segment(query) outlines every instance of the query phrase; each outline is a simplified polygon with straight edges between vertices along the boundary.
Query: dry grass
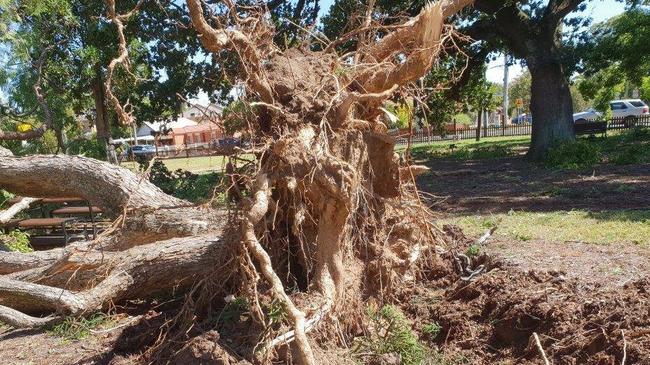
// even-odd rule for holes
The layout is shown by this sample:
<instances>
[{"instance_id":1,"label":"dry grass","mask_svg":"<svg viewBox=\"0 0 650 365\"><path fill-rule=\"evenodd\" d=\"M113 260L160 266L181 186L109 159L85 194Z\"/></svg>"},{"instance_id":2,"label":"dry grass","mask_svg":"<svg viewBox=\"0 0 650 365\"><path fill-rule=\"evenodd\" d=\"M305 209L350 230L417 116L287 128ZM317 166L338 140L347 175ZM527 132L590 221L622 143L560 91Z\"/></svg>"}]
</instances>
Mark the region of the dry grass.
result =
<instances>
[{"instance_id":1,"label":"dry grass","mask_svg":"<svg viewBox=\"0 0 650 365\"><path fill-rule=\"evenodd\" d=\"M489 215L471 215L446 218L441 222L459 225L464 229L468 235L478 236L491 227L498 226L497 235L520 241L540 240L560 242L573 241L602 244L631 243L650 247L650 210L625 210L601 212L592 212L580 210L570 211L538 212L513 212Z\"/></svg>"},{"instance_id":2,"label":"dry grass","mask_svg":"<svg viewBox=\"0 0 650 365\"><path fill-rule=\"evenodd\" d=\"M227 162L227 158L223 156L201 156L199 157L179 158L162 160L163 162L170 171L174 171L178 169L186 170L196 174L211 172L220 172L224 169ZM138 171L138 164L135 162L124 162L120 165L134 171ZM241 155L238 157L245 159L252 159L253 155Z\"/></svg>"}]
</instances>

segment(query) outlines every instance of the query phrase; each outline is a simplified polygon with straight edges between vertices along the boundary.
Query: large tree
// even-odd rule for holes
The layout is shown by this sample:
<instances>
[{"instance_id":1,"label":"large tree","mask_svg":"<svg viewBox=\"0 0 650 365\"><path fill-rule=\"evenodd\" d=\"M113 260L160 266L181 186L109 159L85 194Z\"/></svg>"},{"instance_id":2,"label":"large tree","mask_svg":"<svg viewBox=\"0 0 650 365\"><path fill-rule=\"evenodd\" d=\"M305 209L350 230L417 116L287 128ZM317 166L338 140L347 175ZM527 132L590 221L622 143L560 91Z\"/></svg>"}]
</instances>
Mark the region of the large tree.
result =
<instances>
[{"instance_id":1,"label":"large tree","mask_svg":"<svg viewBox=\"0 0 650 365\"><path fill-rule=\"evenodd\" d=\"M195 97L202 90L214 102L224 99L233 86L226 75L238 67L238 59L227 53L206 54L190 26L185 4L170 0L139 2L137 16L125 17L122 22L126 49L128 53L128 64L118 62L110 69L111 61L122 55L116 26L104 0L53 0L45 3L18 0L9 2L6 9L0 12L0 26L10 30L2 35L0 47L6 57L0 58L4 67L0 75L0 86L4 87L8 99L0 111L0 140L33 139L40 138L49 129L56 131L61 149L65 152L64 131L79 135L75 130L80 115L94 122L100 142L104 144L126 116L114 102L124 103L130 118L138 122L171 119L180 112L187 98ZM285 47L299 42L298 36L315 21L318 10L318 1L276 2L268 3L269 11L278 30L275 34L276 41ZM138 0L113 2L116 15L136 7ZM16 132L16 121L34 123L36 128L28 133ZM214 17L228 16L228 7L223 4L216 4ZM34 93L37 85L43 98Z\"/></svg>"},{"instance_id":2,"label":"large tree","mask_svg":"<svg viewBox=\"0 0 650 365\"><path fill-rule=\"evenodd\" d=\"M590 32L590 37L584 39L578 48L583 59L582 68L583 74L579 86L583 95L591 99L595 99L596 107L604 111L608 110L610 101L619 97L631 97L634 89L640 89L641 98L650 99L650 46L646 40L650 37L650 10L643 8L630 10L612 19L594 26Z\"/></svg>"},{"instance_id":3,"label":"large tree","mask_svg":"<svg viewBox=\"0 0 650 365\"><path fill-rule=\"evenodd\" d=\"M394 151L395 144L381 120L381 105L404 86L422 77L432 67L441 49L439 42L445 31L442 21L472 1L468 0L447 0L428 5L411 21L379 38L374 38L358 51L358 61L353 64L333 50L317 51L295 46L282 52L273 42L274 32L265 9L254 7L237 8L230 1L228 17L215 18L200 0L187 0L190 21L206 52L236 54L239 66L230 77L245 85L247 98L243 101L255 112L249 131L255 144L249 152L257 160L238 176L248 191L227 217L206 206L195 207L170 196L125 169L88 158L52 155L17 157L0 148L0 188L33 197L78 195L120 217L114 227L93 242L76 242L62 249L28 254L0 252L0 320L17 327L35 327L49 324L65 315L78 316L109 306L111 302L180 292L196 285L170 328L166 343L169 347L186 338L200 317L210 323L213 306L230 294L247 298L252 318L248 336L243 336L249 351L240 355L250 358L263 355L267 361L275 347L295 344L293 361L309 364L323 363L312 350L306 333L323 320L335 321L338 334L353 334L363 301L373 297L390 298L403 284L417 280L418 267L426 266L442 236L431 224L430 211L419 201L413 178L424 169L402 163ZM271 318L268 309L278 306L286 319ZM42 312L56 314L53 318L33 316ZM115 17L125 19L123 11Z\"/></svg>"}]
</instances>

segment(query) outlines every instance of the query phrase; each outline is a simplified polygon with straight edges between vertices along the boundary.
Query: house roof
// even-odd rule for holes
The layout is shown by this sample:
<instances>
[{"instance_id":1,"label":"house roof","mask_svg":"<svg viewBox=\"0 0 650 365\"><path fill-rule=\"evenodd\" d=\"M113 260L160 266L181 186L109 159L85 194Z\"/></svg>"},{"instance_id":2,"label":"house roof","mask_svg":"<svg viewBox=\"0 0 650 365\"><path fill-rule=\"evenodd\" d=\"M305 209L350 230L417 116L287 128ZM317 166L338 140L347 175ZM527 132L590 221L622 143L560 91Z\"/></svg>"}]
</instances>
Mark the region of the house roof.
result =
<instances>
[{"instance_id":1,"label":"house roof","mask_svg":"<svg viewBox=\"0 0 650 365\"><path fill-rule=\"evenodd\" d=\"M204 122L204 123L177 128L172 129L172 133L177 135L181 134L194 133L199 133L209 131L218 131L222 128L219 124L212 122Z\"/></svg>"},{"instance_id":2,"label":"house roof","mask_svg":"<svg viewBox=\"0 0 650 365\"><path fill-rule=\"evenodd\" d=\"M148 135L147 131L142 131L145 126L155 132L160 132L163 127L171 130L181 128L198 125L198 123L190 119L182 117L179 117L177 120L169 122L170 121L160 122L144 122L144 124L137 132L137 136Z\"/></svg>"}]
</instances>

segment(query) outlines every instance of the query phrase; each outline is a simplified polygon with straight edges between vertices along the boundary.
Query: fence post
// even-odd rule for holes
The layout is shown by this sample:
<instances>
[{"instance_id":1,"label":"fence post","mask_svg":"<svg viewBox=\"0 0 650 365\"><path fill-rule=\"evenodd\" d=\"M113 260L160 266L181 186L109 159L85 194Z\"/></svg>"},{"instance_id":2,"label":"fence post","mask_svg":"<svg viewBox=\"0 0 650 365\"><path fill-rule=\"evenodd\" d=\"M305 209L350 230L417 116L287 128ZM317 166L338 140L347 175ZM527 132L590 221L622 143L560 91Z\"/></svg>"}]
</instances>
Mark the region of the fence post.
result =
<instances>
[{"instance_id":1,"label":"fence post","mask_svg":"<svg viewBox=\"0 0 650 365\"><path fill-rule=\"evenodd\" d=\"M482 110L480 110L478 114L477 126L476 131L476 140L477 142L480 141L481 133L482 115Z\"/></svg>"},{"instance_id":2,"label":"fence post","mask_svg":"<svg viewBox=\"0 0 650 365\"><path fill-rule=\"evenodd\" d=\"M487 134L487 127L488 121L486 117L488 116L486 115L484 115L483 130L483 136L485 137L489 136ZM485 113L485 111L482 111L482 113Z\"/></svg>"}]
</instances>

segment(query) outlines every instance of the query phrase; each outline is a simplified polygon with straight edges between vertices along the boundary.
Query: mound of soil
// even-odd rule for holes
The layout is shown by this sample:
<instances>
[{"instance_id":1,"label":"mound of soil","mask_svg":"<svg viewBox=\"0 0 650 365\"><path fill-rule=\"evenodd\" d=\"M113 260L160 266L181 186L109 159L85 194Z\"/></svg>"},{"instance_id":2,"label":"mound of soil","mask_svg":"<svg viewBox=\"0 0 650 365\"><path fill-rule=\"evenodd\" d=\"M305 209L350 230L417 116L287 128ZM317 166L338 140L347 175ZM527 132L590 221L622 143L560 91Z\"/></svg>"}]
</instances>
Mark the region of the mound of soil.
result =
<instances>
[{"instance_id":1,"label":"mound of soil","mask_svg":"<svg viewBox=\"0 0 650 365\"><path fill-rule=\"evenodd\" d=\"M463 358L474 364L517 363L542 363L540 352L533 340L533 332L538 334L546 356L555 364L622 364L624 357L627 364L650 364L650 280L646 274L643 278L615 284L605 275L589 276L588 272L582 272L578 275L548 268L543 264L534 269L521 263L511 263L495 254L481 260L490 264L490 270L468 282L461 280L454 270L452 257L441 261L441 267L436 270L427 286L414 289L404 309L421 325L436 322L443 328L430 344L451 359ZM563 256L554 251L561 268L564 260L572 260L571 256ZM597 246L586 245L585 251L601 251ZM444 286L451 276L457 279ZM566 251L571 253L578 248L574 247Z\"/></svg>"}]
</instances>

